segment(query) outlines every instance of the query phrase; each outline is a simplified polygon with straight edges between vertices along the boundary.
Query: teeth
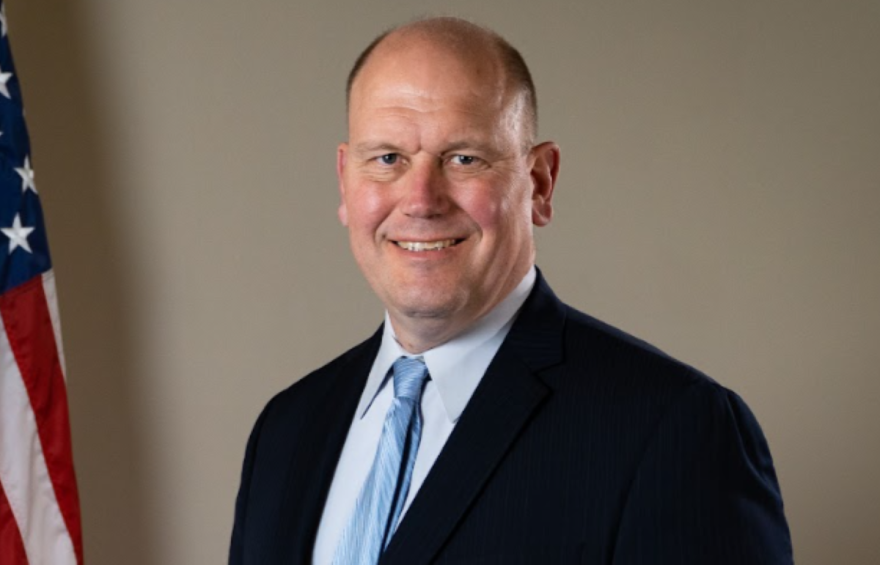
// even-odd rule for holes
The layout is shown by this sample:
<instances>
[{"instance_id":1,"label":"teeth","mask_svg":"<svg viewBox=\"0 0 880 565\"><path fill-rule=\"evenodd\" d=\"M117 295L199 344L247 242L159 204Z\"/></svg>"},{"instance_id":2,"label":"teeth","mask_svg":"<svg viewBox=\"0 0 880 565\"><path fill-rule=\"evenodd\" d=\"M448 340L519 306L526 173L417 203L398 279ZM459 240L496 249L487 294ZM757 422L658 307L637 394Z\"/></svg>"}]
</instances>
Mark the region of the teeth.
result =
<instances>
[{"instance_id":1,"label":"teeth","mask_svg":"<svg viewBox=\"0 0 880 565\"><path fill-rule=\"evenodd\" d=\"M438 250L453 246L457 241L454 239L443 240L428 242L414 242L400 241L396 242L399 247L410 251L427 251Z\"/></svg>"}]
</instances>

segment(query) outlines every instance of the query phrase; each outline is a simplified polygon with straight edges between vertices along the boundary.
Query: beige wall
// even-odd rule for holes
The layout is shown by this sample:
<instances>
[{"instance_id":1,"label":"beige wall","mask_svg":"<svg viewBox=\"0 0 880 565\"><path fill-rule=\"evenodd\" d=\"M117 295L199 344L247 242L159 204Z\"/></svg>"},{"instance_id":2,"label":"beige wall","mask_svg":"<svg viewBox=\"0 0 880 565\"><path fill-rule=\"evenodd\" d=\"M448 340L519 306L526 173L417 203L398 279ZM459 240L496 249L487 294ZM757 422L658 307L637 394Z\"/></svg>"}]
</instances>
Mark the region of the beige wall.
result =
<instances>
[{"instance_id":1,"label":"beige wall","mask_svg":"<svg viewBox=\"0 0 880 565\"><path fill-rule=\"evenodd\" d=\"M342 82L356 51L387 25L430 10L469 16L494 27L520 46L536 75L542 109L542 135L562 144L563 164L554 224L540 233L539 263L558 292L572 304L657 344L741 393L756 411L774 450L800 565L878 563L880 347L880 8L875 0L758 1L550 0L523 2L443 0L416 5L400 1L190 0L10 0L7 10L31 128L37 183L47 212L65 329L74 442L89 565L210 564L224 562L241 457L249 427L270 395L369 334L382 313L347 253L345 233L335 220L334 147L344 137Z\"/></svg>"}]
</instances>

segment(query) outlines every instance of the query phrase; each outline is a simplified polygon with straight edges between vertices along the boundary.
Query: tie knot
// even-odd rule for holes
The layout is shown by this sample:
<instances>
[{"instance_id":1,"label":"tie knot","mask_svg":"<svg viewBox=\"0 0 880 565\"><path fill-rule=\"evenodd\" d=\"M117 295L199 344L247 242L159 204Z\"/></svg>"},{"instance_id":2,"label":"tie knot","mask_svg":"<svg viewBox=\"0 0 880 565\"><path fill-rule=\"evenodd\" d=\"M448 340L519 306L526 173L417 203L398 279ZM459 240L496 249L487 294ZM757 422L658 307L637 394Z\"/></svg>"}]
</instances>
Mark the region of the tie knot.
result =
<instances>
[{"instance_id":1,"label":"tie knot","mask_svg":"<svg viewBox=\"0 0 880 565\"><path fill-rule=\"evenodd\" d=\"M401 357L393 363L393 374L394 392L395 398L403 398L419 402L421 393L425 379L427 375L427 367L421 359Z\"/></svg>"}]
</instances>

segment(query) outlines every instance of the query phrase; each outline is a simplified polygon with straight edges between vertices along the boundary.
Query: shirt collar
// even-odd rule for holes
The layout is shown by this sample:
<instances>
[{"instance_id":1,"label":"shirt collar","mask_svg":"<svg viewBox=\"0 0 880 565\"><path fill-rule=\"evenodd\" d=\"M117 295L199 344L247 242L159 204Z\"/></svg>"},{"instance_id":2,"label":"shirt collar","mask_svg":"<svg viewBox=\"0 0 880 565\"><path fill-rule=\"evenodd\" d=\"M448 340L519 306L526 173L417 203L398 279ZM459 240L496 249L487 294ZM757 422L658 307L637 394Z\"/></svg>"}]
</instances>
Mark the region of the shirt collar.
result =
<instances>
[{"instance_id":1,"label":"shirt collar","mask_svg":"<svg viewBox=\"0 0 880 565\"><path fill-rule=\"evenodd\" d=\"M370 408L374 399L384 387L394 362L401 356L421 358L425 361L432 381L436 386L447 416L450 422L457 421L511 327L517 313L533 288L536 278L536 271L533 265L517 287L494 308L469 328L452 339L419 355L410 354L397 342L387 310L380 349L375 359L356 413L362 418Z\"/></svg>"}]
</instances>

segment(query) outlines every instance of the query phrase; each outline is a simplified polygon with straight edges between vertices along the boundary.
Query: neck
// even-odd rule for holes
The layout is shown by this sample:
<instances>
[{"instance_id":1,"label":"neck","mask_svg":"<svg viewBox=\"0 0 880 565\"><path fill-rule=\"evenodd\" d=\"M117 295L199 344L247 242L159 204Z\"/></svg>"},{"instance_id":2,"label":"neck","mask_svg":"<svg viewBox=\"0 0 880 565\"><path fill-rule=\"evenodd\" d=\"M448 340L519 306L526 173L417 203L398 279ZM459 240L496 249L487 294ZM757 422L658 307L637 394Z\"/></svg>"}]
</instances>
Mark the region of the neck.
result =
<instances>
[{"instance_id":1,"label":"neck","mask_svg":"<svg viewBox=\"0 0 880 565\"><path fill-rule=\"evenodd\" d=\"M403 316L396 316L389 312L389 316L396 340L406 351L412 354L419 354L445 343L463 331L464 327L450 324L447 320L420 318L416 319Z\"/></svg>"},{"instance_id":2,"label":"neck","mask_svg":"<svg viewBox=\"0 0 880 565\"><path fill-rule=\"evenodd\" d=\"M510 288L506 288L478 310L474 311L462 310L447 315L429 316L400 311L389 307L387 311L395 339L401 347L411 354L419 354L448 342L466 331L492 312L508 299L520 283L524 282L527 272L532 268L530 264L525 272L511 279L517 281Z\"/></svg>"}]
</instances>

